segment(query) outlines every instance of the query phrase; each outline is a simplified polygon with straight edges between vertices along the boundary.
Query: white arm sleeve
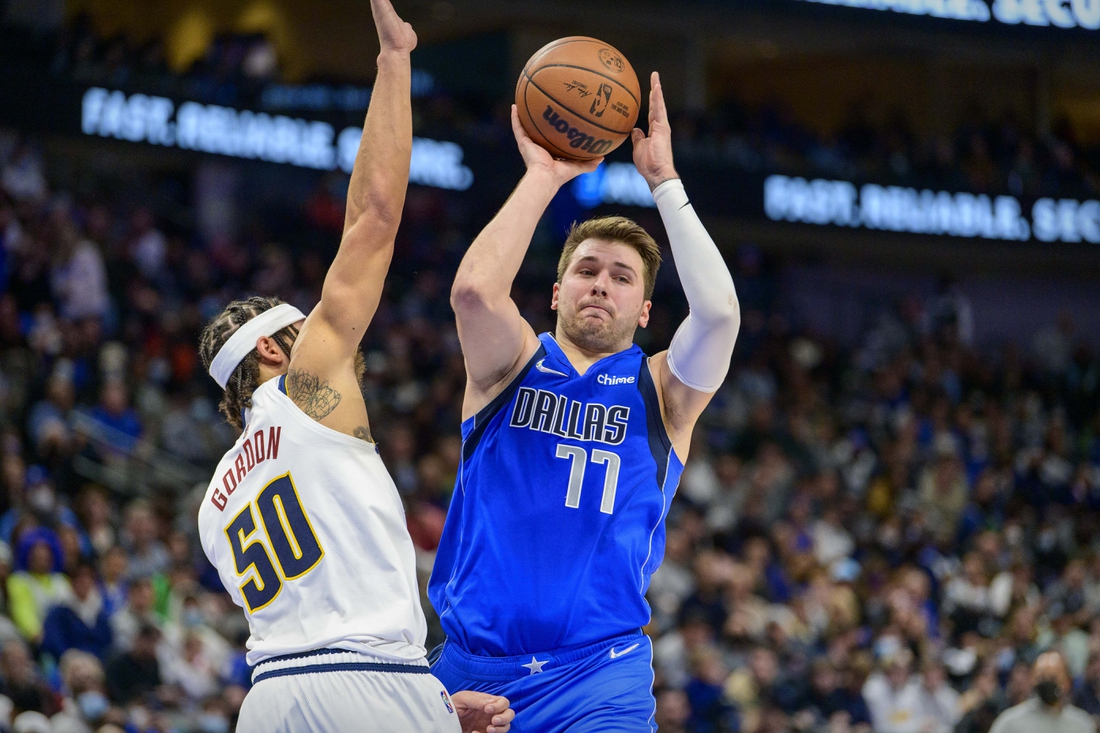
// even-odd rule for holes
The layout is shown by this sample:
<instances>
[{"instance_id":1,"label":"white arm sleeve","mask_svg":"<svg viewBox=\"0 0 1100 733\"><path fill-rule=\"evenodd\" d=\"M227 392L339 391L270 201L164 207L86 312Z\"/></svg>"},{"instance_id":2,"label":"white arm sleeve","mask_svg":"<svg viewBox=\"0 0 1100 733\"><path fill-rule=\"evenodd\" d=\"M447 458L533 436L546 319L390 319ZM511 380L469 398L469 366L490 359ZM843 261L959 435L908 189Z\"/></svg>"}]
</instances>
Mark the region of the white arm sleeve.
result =
<instances>
[{"instance_id":1,"label":"white arm sleeve","mask_svg":"<svg viewBox=\"0 0 1100 733\"><path fill-rule=\"evenodd\" d=\"M678 274L690 308L688 316L678 329L668 350L667 361L672 374L685 385L700 392L711 393L717 390L725 379L740 325L740 310L732 277L720 253L690 204L681 181L674 179L661 183L654 191L653 195L667 232Z\"/></svg>"}]
</instances>

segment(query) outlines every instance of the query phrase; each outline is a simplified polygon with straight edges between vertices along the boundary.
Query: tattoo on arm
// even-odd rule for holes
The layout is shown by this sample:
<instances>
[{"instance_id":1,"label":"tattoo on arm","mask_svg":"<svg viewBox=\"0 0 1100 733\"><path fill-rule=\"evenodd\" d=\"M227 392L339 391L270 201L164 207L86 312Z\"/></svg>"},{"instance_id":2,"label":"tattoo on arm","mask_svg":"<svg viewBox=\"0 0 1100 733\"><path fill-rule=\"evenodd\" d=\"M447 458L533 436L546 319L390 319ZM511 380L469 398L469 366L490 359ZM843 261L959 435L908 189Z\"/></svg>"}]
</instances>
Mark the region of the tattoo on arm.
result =
<instances>
[{"instance_id":1,"label":"tattoo on arm","mask_svg":"<svg viewBox=\"0 0 1100 733\"><path fill-rule=\"evenodd\" d=\"M338 391L329 386L328 382L322 380L316 375L300 370L293 369L288 372L286 382L288 394L301 410L314 420L320 420L332 412L339 403L342 397Z\"/></svg>"}]
</instances>

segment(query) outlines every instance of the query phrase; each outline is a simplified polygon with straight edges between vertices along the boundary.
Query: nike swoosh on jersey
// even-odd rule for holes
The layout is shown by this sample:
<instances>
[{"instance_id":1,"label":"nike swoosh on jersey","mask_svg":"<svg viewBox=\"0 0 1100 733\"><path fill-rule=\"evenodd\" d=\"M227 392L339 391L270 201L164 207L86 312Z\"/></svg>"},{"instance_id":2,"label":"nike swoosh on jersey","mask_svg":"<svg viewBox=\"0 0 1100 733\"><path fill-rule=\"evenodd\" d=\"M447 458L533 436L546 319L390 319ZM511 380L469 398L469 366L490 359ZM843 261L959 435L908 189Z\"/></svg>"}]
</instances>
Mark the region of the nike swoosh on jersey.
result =
<instances>
[{"instance_id":1,"label":"nike swoosh on jersey","mask_svg":"<svg viewBox=\"0 0 1100 733\"><path fill-rule=\"evenodd\" d=\"M641 643L636 643L619 652L617 652L614 648L610 649L609 653L610 659L616 659L629 653L638 647Z\"/></svg>"},{"instance_id":2,"label":"nike swoosh on jersey","mask_svg":"<svg viewBox=\"0 0 1100 733\"><path fill-rule=\"evenodd\" d=\"M568 377L568 374L562 372L545 366L544 367L543 363L545 359L540 359L540 361L535 364L535 368L539 371L545 373L553 374L565 377Z\"/></svg>"}]
</instances>

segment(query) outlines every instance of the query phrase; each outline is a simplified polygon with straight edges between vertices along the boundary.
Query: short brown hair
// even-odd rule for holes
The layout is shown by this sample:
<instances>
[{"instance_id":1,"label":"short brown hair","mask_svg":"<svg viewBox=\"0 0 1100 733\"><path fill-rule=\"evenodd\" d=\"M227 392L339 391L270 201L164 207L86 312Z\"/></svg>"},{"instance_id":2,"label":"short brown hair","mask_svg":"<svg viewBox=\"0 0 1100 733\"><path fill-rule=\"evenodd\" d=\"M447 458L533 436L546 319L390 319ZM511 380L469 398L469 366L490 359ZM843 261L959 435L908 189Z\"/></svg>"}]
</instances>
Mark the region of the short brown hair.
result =
<instances>
[{"instance_id":1,"label":"short brown hair","mask_svg":"<svg viewBox=\"0 0 1100 733\"><path fill-rule=\"evenodd\" d=\"M557 275L557 283L561 283L574 253L578 246L587 239L595 239L621 243L631 247L637 251L643 260L644 296L647 300L651 298L654 288L656 276L661 263L661 256L658 244L641 226L632 220L621 216L596 217L580 223L574 223L568 232L558 264Z\"/></svg>"}]
</instances>

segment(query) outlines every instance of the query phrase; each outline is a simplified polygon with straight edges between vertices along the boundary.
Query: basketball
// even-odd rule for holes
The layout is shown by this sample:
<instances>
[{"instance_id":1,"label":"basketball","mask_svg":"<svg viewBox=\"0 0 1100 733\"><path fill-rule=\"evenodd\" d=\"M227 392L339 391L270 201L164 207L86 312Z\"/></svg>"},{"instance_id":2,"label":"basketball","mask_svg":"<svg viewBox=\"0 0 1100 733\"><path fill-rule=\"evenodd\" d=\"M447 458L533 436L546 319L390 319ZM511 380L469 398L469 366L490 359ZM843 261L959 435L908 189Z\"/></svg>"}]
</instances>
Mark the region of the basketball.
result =
<instances>
[{"instance_id":1,"label":"basketball","mask_svg":"<svg viewBox=\"0 0 1100 733\"><path fill-rule=\"evenodd\" d=\"M556 40L537 51L526 64L517 83L515 99L521 124L530 137L555 157L584 160L601 157L618 147L627 137L635 125L639 112L641 95L638 79L631 65L619 51L608 44L590 37L574 36Z\"/></svg>"}]
</instances>

